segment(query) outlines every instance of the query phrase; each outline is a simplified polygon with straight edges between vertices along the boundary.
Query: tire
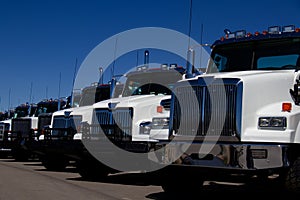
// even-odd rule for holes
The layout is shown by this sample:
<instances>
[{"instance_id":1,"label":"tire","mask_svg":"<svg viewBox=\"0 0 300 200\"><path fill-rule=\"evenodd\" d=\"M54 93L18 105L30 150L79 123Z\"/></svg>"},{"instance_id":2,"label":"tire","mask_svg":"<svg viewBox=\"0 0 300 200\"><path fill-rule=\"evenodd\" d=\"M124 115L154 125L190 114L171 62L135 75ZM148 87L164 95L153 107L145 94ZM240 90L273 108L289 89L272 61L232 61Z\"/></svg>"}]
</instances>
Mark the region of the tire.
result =
<instances>
[{"instance_id":1,"label":"tire","mask_svg":"<svg viewBox=\"0 0 300 200\"><path fill-rule=\"evenodd\" d=\"M53 171L61 171L66 170L64 169L68 166L69 162L66 158L60 157L45 157L41 158L42 165L48 170Z\"/></svg>"},{"instance_id":2,"label":"tire","mask_svg":"<svg viewBox=\"0 0 300 200\"><path fill-rule=\"evenodd\" d=\"M102 180L106 178L110 172L109 168L104 165L100 163L83 160L79 161L77 161L76 167L78 171L78 172L83 179L95 181L100 180Z\"/></svg>"},{"instance_id":3,"label":"tire","mask_svg":"<svg viewBox=\"0 0 300 200\"><path fill-rule=\"evenodd\" d=\"M172 195L180 195L178 196L184 195L184 196L188 195L192 195L199 192L203 187L204 180L202 178L198 176L194 176L186 171L182 172L183 171L170 171L166 170L161 172L162 174L162 179L161 186L164 191L165 192Z\"/></svg>"},{"instance_id":4,"label":"tire","mask_svg":"<svg viewBox=\"0 0 300 200\"><path fill-rule=\"evenodd\" d=\"M20 162L28 161L30 157L30 154L25 150L20 148L16 148L18 149L13 150L12 155L15 160L15 161Z\"/></svg>"},{"instance_id":5,"label":"tire","mask_svg":"<svg viewBox=\"0 0 300 200\"><path fill-rule=\"evenodd\" d=\"M288 171L286 175L285 184L285 189L289 192L296 193L300 194L300 157L298 157L292 165L290 169Z\"/></svg>"}]
</instances>

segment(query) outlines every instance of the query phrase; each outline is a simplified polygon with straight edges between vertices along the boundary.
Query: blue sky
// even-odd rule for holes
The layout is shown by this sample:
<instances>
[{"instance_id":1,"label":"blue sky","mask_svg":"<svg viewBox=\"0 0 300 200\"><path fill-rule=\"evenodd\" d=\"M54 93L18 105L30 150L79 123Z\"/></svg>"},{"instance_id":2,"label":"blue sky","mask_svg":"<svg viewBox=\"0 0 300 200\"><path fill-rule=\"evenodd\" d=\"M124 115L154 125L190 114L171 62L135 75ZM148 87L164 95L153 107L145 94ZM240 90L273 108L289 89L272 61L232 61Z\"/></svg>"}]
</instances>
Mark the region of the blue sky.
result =
<instances>
[{"instance_id":1,"label":"blue sky","mask_svg":"<svg viewBox=\"0 0 300 200\"><path fill-rule=\"evenodd\" d=\"M5 110L9 107L13 107L29 101L37 102L45 98L56 98L60 96L67 96L71 94L76 61L78 69L85 58L99 43L114 35L127 30L142 27L162 27L188 34L189 26L189 16L190 0L163 0L141 1L120 0L100 1L93 0L89 1L55 0L0 0L0 67L1 71L0 86L0 110ZM299 14L300 6L300 0L290 0L280 1L276 0L256 1L211 1L193 0L191 37L200 43L201 38L203 43L212 43L221 37L225 28L233 30L245 29L249 32L266 30L268 26L293 24L300 28L300 18ZM123 66L131 65L137 61L131 54L128 58L119 59L116 64L116 68ZM163 57L156 56L156 62L166 62ZM201 36L201 23L203 27L203 35ZM61 76L61 86L58 85Z\"/></svg>"}]
</instances>

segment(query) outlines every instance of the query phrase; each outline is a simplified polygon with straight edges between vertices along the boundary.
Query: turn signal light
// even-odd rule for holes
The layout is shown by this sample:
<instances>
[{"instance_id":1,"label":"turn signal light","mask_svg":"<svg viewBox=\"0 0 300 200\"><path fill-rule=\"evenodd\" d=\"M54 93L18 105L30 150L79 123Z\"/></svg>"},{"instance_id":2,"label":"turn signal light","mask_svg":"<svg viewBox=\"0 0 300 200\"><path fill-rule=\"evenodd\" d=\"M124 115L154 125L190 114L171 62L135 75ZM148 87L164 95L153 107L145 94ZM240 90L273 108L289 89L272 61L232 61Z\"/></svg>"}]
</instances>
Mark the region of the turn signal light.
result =
<instances>
[{"instance_id":1,"label":"turn signal light","mask_svg":"<svg viewBox=\"0 0 300 200\"><path fill-rule=\"evenodd\" d=\"M285 112L290 112L292 109L292 103L282 103L282 111Z\"/></svg>"},{"instance_id":2,"label":"turn signal light","mask_svg":"<svg viewBox=\"0 0 300 200\"><path fill-rule=\"evenodd\" d=\"M157 111L158 113L162 113L163 111L163 106L157 106Z\"/></svg>"}]
</instances>

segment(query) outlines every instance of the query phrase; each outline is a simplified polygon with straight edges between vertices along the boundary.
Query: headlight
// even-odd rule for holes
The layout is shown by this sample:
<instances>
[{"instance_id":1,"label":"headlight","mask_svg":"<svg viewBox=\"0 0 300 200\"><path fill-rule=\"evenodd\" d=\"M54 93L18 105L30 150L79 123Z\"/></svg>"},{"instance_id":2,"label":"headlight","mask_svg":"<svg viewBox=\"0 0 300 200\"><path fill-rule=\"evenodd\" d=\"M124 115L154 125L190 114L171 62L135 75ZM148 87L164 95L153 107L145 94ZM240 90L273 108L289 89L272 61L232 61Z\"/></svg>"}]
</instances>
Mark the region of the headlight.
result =
<instances>
[{"instance_id":1,"label":"headlight","mask_svg":"<svg viewBox=\"0 0 300 200\"><path fill-rule=\"evenodd\" d=\"M144 122L140 124L140 134L147 135L151 134L150 133L151 127L151 122Z\"/></svg>"},{"instance_id":2,"label":"headlight","mask_svg":"<svg viewBox=\"0 0 300 200\"><path fill-rule=\"evenodd\" d=\"M286 117L260 117L258 122L258 126L261 128L266 128L285 129L286 127L286 123L287 125L286 120L287 122Z\"/></svg>"},{"instance_id":3,"label":"headlight","mask_svg":"<svg viewBox=\"0 0 300 200\"><path fill-rule=\"evenodd\" d=\"M169 118L153 118L152 121L152 129L168 129L169 127Z\"/></svg>"}]
</instances>

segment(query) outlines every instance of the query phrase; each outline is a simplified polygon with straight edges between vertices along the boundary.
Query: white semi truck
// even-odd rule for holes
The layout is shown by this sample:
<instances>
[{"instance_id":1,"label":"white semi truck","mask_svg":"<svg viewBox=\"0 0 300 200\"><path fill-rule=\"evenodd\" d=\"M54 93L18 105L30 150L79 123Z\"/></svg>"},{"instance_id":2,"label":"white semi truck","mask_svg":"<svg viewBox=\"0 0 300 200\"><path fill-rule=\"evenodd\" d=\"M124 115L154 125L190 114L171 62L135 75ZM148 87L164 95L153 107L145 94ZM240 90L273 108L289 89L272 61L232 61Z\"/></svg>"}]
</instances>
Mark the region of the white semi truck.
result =
<instances>
[{"instance_id":1,"label":"white semi truck","mask_svg":"<svg viewBox=\"0 0 300 200\"><path fill-rule=\"evenodd\" d=\"M83 88L81 92L81 96L78 103L73 102L79 107L74 107L67 109L54 112L52 116L50 125L44 130L44 134L39 137L39 141L35 144L34 150L39 156L41 160L44 167L49 170L61 170L65 168L72 160L76 160L76 156L71 156L78 154L75 152L81 152L83 146L80 140L76 136L77 132L80 128L81 121L85 119L86 115L83 116L83 113L92 106L93 103L104 100L110 98L112 89L110 84L102 84L98 83L87 87Z\"/></svg>"},{"instance_id":2,"label":"white semi truck","mask_svg":"<svg viewBox=\"0 0 300 200\"><path fill-rule=\"evenodd\" d=\"M126 79L122 93L119 97L98 102L93 105L93 108L86 113L90 118L83 122L81 130L82 134L82 138L85 144L89 144L95 142L96 145L106 145L105 142L108 141L117 147L129 152L136 153L147 153L158 140L152 140L149 135L151 129L150 125L153 117L168 112L168 106L166 102L170 101L173 86L179 79L180 81L186 72L186 69L175 64L163 64L158 68L150 68L146 61L143 66L138 66L136 71L131 71L124 75ZM84 177L91 178L95 178L98 174L100 178L107 175L108 173L118 171L112 166L110 166L106 163L96 159L94 153L98 154L107 155L109 160L113 155L117 160L119 155L114 155L113 150L109 148L102 152L101 148L95 150L98 152L90 152L87 150L83 154L78 166L79 173ZM145 61L149 60L149 52L145 50ZM96 144L98 140L100 143Z\"/></svg>"},{"instance_id":3,"label":"white semi truck","mask_svg":"<svg viewBox=\"0 0 300 200\"><path fill-rule=\"evenodd\" d=\"M211 178L215 179L239 175L244 176L254 176L266 178L271 175L277 175L279 181L287 191L300 192L300 71L300 29L292 26L273 26L262 32L248 33L244 30L233 32L226 30L226 35L212 45L211 57L205 74L185 79L175 84L171 101L169 125L169 136L167 140L161 140L157 145L156 149L161 149L162 154L158 157L162 165L166 166L164 170L165 177L162 186L164 190L174 192L183 190L186 192L199 191L204 181Z\"/></svg>"},{"instance_id":4,"label":"white semi truck","mask_svg":"<svg viewBox=\"0 0 300 200\"><path fill-rule=\"evenodd\" d=\"M67 104L67 100L62 98L60 99L46 99L34 104L29 105L25 104L18 106L15 110L14 116L11 120L11 133L10 137L12 156L17 160L26 160L34 155L31 150L31 146L39 136L44 126L49 125L51 121L51 114L56 111L64 108Z\"/></svg>"}]
</instances>

